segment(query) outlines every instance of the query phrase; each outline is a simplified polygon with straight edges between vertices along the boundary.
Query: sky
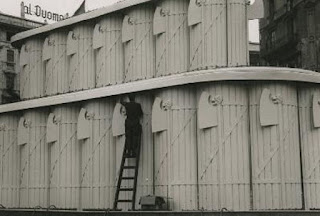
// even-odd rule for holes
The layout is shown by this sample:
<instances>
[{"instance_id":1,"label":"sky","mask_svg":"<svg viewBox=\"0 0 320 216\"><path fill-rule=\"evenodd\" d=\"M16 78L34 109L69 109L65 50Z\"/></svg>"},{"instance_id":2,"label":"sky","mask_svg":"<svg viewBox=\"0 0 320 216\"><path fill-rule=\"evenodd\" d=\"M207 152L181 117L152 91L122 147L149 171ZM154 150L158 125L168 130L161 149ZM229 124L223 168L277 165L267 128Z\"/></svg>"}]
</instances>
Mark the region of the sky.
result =
<instances>
[{"instance_id":1,"label":"sky","mask_svg":"<svg viewBox=\"0 0 320 216\"><path fill-rule=\"evenodd\" d=\"M71 16L78 7L79 7L83 0L24 0L25 5L31 4L34 8L34 6L38 5L44 10L63 15L67 13ZM16 16L20 16L20 8L21 0L0 0L0 12ZM110 5L118 1L119 0L86 0L86 10L92 10ZM253 42L259 42L259 38L258 21L254 20L249 22L249 40ZM27 20L28 19L44 22L44 19L40 18L36 16L26 15Z\"/></svg>"}]
</instances>

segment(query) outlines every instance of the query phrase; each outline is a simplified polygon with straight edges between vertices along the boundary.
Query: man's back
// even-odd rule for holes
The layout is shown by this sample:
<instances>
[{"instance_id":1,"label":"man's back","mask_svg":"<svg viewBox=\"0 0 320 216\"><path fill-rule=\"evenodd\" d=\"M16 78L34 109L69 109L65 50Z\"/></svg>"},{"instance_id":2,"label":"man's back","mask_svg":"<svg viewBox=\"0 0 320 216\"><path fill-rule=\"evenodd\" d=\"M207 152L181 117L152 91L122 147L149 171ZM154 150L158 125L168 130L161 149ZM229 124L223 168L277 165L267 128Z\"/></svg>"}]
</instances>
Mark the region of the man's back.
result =
<instances>
[{"instance_id":1,"label":"man's back","mask_svg":"<svg viewBox=\"0 0 320 216\"><path fill-rule=\"evenodd\" d=\"M125 106L126 110L127 119L130 120L139 120L142 116L143 112L142 111L141 105L139 103L133 102L126 102L122 104Z\"/></svg>"}]
</instances>

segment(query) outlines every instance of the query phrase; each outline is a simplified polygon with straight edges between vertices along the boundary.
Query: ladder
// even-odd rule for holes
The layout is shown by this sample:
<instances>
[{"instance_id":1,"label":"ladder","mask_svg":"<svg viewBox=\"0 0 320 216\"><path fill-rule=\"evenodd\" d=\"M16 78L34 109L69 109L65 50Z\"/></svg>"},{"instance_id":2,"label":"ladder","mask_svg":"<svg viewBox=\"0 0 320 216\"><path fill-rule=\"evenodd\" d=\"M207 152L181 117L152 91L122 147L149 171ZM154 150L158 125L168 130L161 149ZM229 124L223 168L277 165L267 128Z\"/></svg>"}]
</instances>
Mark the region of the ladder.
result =
<instances>
[{"instance_id":1,"label":"ladder","mask_svg":"<svg viewBox=\"0 0 320 216\"><path fill-rule=\"evenodd\" d=\"M119 176L117 184L113 209L118 211L118 203L131 203L132 207L131 206L131 210L135 210L136 193L139 165L140 153L141 139L141 135L140 135L137 148L136 153L134 156L130 156L126 154L127 146L124 147L121 163L120 168ZM132 192L132 199L119 199L120 192ZM121 187L122 181L133 181L133 188L125 188ZM124 177L125 170L134 170L134 176L128 176ZM131 166L127 165L125 165L127 160L128 159L135 159L135 165Z\"/></svg>"}]
</instances>

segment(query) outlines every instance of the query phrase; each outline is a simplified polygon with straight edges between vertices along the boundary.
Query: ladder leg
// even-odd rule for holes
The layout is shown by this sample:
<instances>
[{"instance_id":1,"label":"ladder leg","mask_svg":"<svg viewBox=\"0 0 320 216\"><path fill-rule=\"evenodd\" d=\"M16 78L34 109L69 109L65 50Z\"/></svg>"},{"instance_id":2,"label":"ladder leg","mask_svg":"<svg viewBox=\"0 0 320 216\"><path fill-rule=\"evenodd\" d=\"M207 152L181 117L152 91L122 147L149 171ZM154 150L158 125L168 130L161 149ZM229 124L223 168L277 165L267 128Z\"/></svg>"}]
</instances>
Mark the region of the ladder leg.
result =
<instances>
[{"instance_id":1,"label":"ladder leg","mask_svg":"<svg viewBox=\"0 0 320 216\"><path fill-rule=\"evenodd\" d=\"M136 165L134 177L133 193L132 198L132 210L135 210L136 193L137 189L137 183L139 167L140 154L141 142L141 132L138 139L138 145L136 151Z\"/></svg>"}]
</instances>

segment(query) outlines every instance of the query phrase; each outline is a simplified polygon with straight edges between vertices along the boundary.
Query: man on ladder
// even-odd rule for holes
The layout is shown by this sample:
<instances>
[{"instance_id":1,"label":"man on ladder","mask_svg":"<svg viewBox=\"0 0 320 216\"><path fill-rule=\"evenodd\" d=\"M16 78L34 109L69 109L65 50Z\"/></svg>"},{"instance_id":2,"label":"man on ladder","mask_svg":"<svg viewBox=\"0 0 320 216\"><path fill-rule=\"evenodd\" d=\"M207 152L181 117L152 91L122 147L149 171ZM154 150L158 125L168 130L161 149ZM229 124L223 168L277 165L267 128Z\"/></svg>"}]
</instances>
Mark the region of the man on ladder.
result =
<instances>
[{"instance_id":1,"label":"man on ladder","mask_svg":"<svg viewBox=\"0 0 320 216\"><path fill-rule=\"evenodd\" d=\"M127 117L125 121L125 145L121 162L119 175L115 197L114 205L113 209L118 211L118 202L130 202L132 205L132 210L135 210L136 191L137 185L137 181L139 166L140 146L140 142L142 130L140 123L140 119L143 114L140 104L135 102L135 98L133 94L129 94L129 102L120 101L120 102L125 108ZM120 199L119 196L120 192L127 192L132 191L132 199ZM132 187L122 187L121 184L123 180L129 181L133 181ZM134 176L130 176L124 175L125 170L129 170L134 168ZM126 164L126 160L130 158L135 159L135 165L130 165Z\"/></svg>"},{"instance_id":2,"label":"man on ladder","mask_svg":"<svg viewBox=\"0 0 320 216\"><path fill-rule=\"evenodd\" d=\"M142 109L140 104L135 102L135 94L131 94L127 97L129 97L129 102L127 102L121 101L121 103L125 108L127 117L125 123L125 135L126 139L125 140L125 147L127 150L127 154L131 156L136 156L137 152L136 151L140 140L142 129L140 122L140 119L143 115Z\"/></svg>"}]
</instances>

